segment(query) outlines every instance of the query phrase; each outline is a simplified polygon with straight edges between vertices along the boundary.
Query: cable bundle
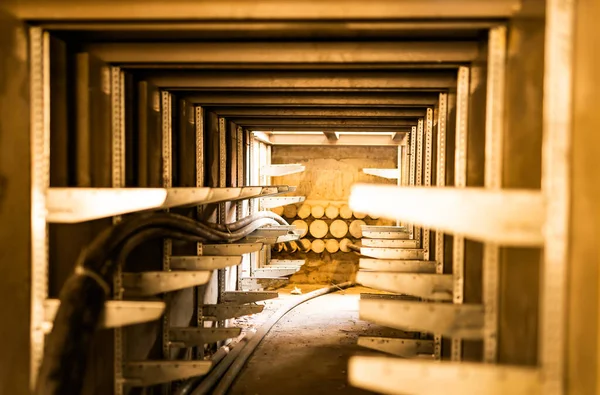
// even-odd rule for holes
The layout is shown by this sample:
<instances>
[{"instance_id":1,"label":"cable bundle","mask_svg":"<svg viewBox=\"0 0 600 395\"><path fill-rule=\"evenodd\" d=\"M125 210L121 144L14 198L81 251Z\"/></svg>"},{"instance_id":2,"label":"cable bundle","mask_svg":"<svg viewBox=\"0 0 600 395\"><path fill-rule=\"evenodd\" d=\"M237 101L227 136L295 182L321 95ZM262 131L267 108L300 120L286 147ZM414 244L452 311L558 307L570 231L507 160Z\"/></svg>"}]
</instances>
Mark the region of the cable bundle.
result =
<instances>
[{"instance_id":1,"label":"cable bundle","mask_svg":"<svg viewBox=\"0 0 600 395\"><path fill-rule=\"evenodd\" d=\"M201 222L181 215L160 212L142 214L130 217L99 234L80 254L77 261L75 273L67 280L59 296L61 302L55 318L52 330L47 337L46 347L39 373L35 393L39 395L76 395L81 393L87 360L105 302L110 294L110 284L116 268L122 267L127 257L137 246L152 239L167 238L193 242L234 242L247 236L260 227L288 223L273 212L262 212L228 225Z\"/></svg>"}]
</instances>

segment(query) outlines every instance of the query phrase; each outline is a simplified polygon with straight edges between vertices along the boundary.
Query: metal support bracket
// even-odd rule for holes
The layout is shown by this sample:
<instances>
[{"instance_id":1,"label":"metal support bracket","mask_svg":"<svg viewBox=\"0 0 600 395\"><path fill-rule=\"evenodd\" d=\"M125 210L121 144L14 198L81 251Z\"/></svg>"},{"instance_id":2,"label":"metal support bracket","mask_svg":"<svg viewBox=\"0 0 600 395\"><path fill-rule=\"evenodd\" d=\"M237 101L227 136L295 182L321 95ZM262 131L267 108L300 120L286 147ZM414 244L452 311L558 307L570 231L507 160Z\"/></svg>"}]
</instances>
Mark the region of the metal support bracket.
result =
<instances>
[{"instance_id":1,"label":"metal support bracket","mask_svg":"<svg viewBox=\"0 0 600 395\"><path fill-rule=\"evenodd\" d=\"M451 301L452 297L453 283L451 275L422 273L417 274L409 273L395 273L364 271L358 271L356 278L356 282L368 287L380 290L402 294L406 294L419 297L427 300L446 301Z\"/></svg>"},{"instance_id":2,"label":"metal support bracket","mask_svg":"<svg viewBox=\"0 0 600 395\"><path fill-rule=\"evenodd\" d=\"M410 237L409 229L399 226L383 226L361 225L362 234L363 238L386 239L409 239Z\"/></svg>"},{"instance_id":3,"label":"metal support bracket","mask_svg":"<svg viewBox=\"0 0 600 395\"><path fill-rule=\"evenodd\" d=\"M392 338L381 337L359 336L357 344L362 347L384 352L386 353L404 358L432 358L433 354L433 341L429 340L414 339Z\"/></svg>"},{"instance_id":4,"label":"metal support bracket","mask_svg":"<svg viewBox=\"0 0 600 395\"><path fill-rule=\"evenodd\" d=\"M390 248L377 248L363 247L359 249L361 254L362 255L373 258L379 259L402 260L408 260L412 259L417 260L424 260L424 253L423 249L412 249Z\"/></svg>"},{"instance_id":5,"label":"metal support bracket","mask_svg":"<svg viewBox=\"0 0 600 395\"><path fill-rule=\"evenodd\" d=\"M234 243L230 244L203 244L203 253L207 255L220 256L224 256L243 255L249 253L260 251L263 247L263 243Z\"/></svg>"},{"instance_id":6,"label":"metal support bracket","mask_svg":"<svg viewBox=\"0 0 600 395\"><path fill-rule=\"evenodd\" d=\"M153 321L159 319L165 310L166 304L161 301L106 301L104 311L100 319L100 328L113 328ZM60 300L56 299L47 299L44 304L45 310L44 319L46 332L50 329L53 321L60 305Z\"/></svg>"},{"instance_id":7,"label":"metal support bracket","mask_svg":"<svg viewBox=\"0 0 600 395\"><path fill-rule=\"evenodd\" d=\"M183 348L190 347L201 346L237 337L241 332L241 328L229 327L231 328L181 328L171 327L170 334L171 346L175 347L180 346Z\"/></svg>"},{"instance_id":8,"label":"metal support bracket","mask_svg":"<svg viewBox=\"0 0 600 395\"><path fill-rule=\"evenodd\" d=\"M418 244L416 240L412 240L406 239L407 240L399 239L386 239L364 238L364 236L361 240L362 247L387 248L395 248L412 249L418 248Z\"/></svg>"},{"instance_id":9,"label":"metal support bracket","mask_svg":"<svg viewBox=\"0 0 600 395\"><path fill-rule=\"evenodd\" d=\"M391 300L374 300L364 299L359 301L359 315L360 319L386 326L407 331L419 331L433 333L438 333L443 336L479 340L483 339L483 325L484 313L482 305L478 305L439 303L431 303Z\"/></svg>"},{"instance_id":10,"label":"metal support bracket","mask_svg":"<svg viewBox=\"0 0 600 395\"><path fill-rule=\"evenodd\" d=\"M359 263L359 270L371 270L379 272L392 272L415 273L436 273L436 261L408 260L386 260L380 259L360 258Z\"/></svg>"},{"instance_id":11,"label":"metal support bracket","mask_svg":"<svg viewBox=\"0 0 600 395\"><path fill-rule=\"evenodd\" d=\"M351 385L379 393L392 394L431 395L435 394L454 395L474 394L483 395L541 395L540 387L541 375L539 369L526 367L513 367L472 363L438 362L408 360L386 357L351 357L349 364L349 380Z\"/></svg>"},{"instance_id":12,"label":"metal support bracket","mask_svg":"<svg viewBox=\"0 0 600 395\"><path fill-rule=\"evenodd\" d=\"M215 305L203 305L203 315L206 321L221 321L259 313L263 311L264 307L263 305L240 305L219 304Z\"/></svg>"},{"instance_id":13,"label":"metal support bracket","mask_svg":"<svg viewBox=\"0 0 600 395\"><path fill-rule=\"evenodd\" d=\"M269 209L302 202L306 200L304 196L294 196L290 197L284 196L282 197L266 197L260 199L260 204L263 209Z\"/></svg>"},{"instance_id":14,"label":"metal support bracket","mask_svg":"<svg viewBox=\"0 0 600 395\"><path fill-rule=\"evenodd\" d=\"M158 272L127 273L123 273L122 282L125 292L129 296L148 296L161 294L205 284L210 280L211 275L210 271L179 271Z\"/></svg>"},{"instance_id":15,"label":"metal support bracket","mask_svg":"<svg viewBox=\"0 0 600 395\"><path fill-rule=\"evenodd\" d=\"M242 262L242 256L233 255L235 256L212 256L203 255L199 256L171 256L171 270L205 270L209 271L237 265Z\"/></svg>"},{"instance_id":16,"label":"metal support bracket","mask_svg":"<svg viewBox=\"0 0 600 395\"><path fill-rule=\"evenodd\" d=\"M279 296L278 292L272 291L231 291L225 292L222 296L222 303L242 304L253 303L270 299L274 299Z\"/></svg>"}]
</instances>

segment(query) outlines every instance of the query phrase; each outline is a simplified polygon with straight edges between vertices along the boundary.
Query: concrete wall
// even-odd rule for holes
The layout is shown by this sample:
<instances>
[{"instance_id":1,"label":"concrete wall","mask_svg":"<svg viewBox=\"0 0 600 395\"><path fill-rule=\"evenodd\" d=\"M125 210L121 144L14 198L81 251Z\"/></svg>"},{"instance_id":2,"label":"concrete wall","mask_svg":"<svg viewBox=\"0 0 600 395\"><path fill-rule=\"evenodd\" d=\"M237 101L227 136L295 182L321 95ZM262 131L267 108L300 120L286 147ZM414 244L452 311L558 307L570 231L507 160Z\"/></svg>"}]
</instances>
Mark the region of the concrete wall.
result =
<instances>
[{"instance_id":1,"label":"concrete wall","mask_svg":"<svg viewBox=\"0 0 600 395\"><path fill-rule=\"evenodd\" d=\"M298 186L295 195L306 196L306 203L326 205L328 203L339 206L346 203L350 195L352 185L356 183L380 183L395 184L397 180L389 180L362 173L362 168L397 168L397 147L317 146L274 146L272 150L272 164L299 163L305 165L305 172L279 177L273 177L273 185L280 184ZM291 282L324 284L353 280L358 266L358 254L351 252L337 252L332 254L326 251L318 254L312 251L307 253L301 252L290 253L272 251L272 259L306 259L300 271L291 277ZM371 225L391 225L391 221L367 217L362 220ZM303 220L309 224L315 219L311 216ZM322 217L329 225L333 220ZM354 243L360 241L347 235ZM298 218L286 218L290 223ZM346 220L348 224L357 218ZM309 233L306 238L313 240ZM333 238L330 234L324 238Z\"/></svg>"}]
</instances>

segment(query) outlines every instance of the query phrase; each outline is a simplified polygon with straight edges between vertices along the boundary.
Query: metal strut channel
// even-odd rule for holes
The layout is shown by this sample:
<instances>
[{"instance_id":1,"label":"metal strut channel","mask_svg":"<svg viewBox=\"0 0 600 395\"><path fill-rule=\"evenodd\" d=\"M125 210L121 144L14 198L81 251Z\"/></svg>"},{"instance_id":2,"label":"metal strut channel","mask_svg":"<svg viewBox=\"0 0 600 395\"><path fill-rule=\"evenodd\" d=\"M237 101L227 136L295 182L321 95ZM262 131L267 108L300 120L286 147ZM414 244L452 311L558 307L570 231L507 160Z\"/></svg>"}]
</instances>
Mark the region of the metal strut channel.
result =
<instances>
[{"instance_id":1,"label":"metal strut channel","mask_svg":"<svg viewBox=\"0 0 600 395\"><path fill-rule=\"evenodd\" d=\"M546 19L546 38L543 117L544 122L542 152L542 190L546 200L546 224L544 232L545 246L541 284L542 288L541 297L539 357L543 376L541 393L549 395L561 395L565 393L566 359L567 284L569 259L568 254L571 185L570 168L572 126L573 77L574 41L576 2L563 0L548 0L547 4Z\"/></svg>"},{"instance_id":2,"label":"metal strut channel","mask_svg":"<svg viewBox=\"0 0 600 395\"><path fill-rule=\"evenodd\" d=\"M488 55L488 69L486 115L485 162L485 187L491 189L501 189L504 122L504 103L506 51L506 43L507 29L504 25L490 29ZM485 243L483 257L483 299L485 311L484 340L484 362L495 363L497 356L498 307L499 247L494 243Z\"/></svg>"},{"instance_id":3,"label":"metal strut channel","mask_svg":"<svg viewBox=\"0 0 600 395\"><path fill-rule=\"evenodd\" d=\"M437 134L437 141L436 176L436 186L441 187L445 185L446 155L446 129L447 107L447 94L442 92L439 96L438 107ZM444 233L440 230L436 228L435 235L435 250L436 274L443 274L444 270ZM439 334L434 334L434 359L441 359L442 349L442 338Z\"/></svg>"},{"instance_id":4,"label":"metal strut channel","mask_svg":"<svg viewBox=\"0 0 600 395\"><path fill-rule=\"evenodd\" d=\"M458 71L457 101L456 118L455 153L455 178L454 183L456 188L462 188L466 187L467 166L467 149L468 123L469 89L470 69L467 67L460 67ZM464 266L465 260L464 256L465 242L464 236L460 234L454 234L453 239L453 267L452 271L454 280L453 299L454 303L463 303L464 297ZM462 358L462 343L461 339L452 339L451 352L451 359L459 362Z\"/></svg>"},{"instance_id":5,"label":"metal strut channel","mask_svg":"<svg viewBox=\"0 0 600 395\"><path fill-rule=\"evenodd\" d=\"M226 187L227 179L226 167L227 153L227 132L225 118L219 117L218 122L219 152L218 151L219 165L219 187ZM226 269L219 269L217 273L218 283L217 302L221 304L222 295L226 289ZM223 203L219 204L218 211L218 222L224 225L227 221L227 203ZM226 324L225 321L219 320L218 325L223 328Z\"/></svg>"},{"instance_id":6,"label":"metal strut channel","mask_svg":"<svg viewBox=\"0 0 600 395\"><path fill-rule=\"evenodd\" d=\"M410 166L409 175L409 186L416 186L415 182L416 170L415 171L416 163L416 152L417 128L412 126L410 134L410 155L409 159L410 163L409 168ZM411 239L415 238L414 231L415 231L413 223L409 223L409 233Z\"/></svg>"},{"instance_id":7,"label":"metal strut channel","mask_svg":"<svg viewBox=\"0 0 600 395\"><path fill-rule=\"evenodd\" d=\"M416 137L416 150L415 173L415 186L423 186L423 162L424 128L424 119L420 118L418 122ZM422 233L421 231L421 227L416 226L414 231L415 235L415 239L421 242Z\"/></svg>"},{"instance_id":8,"label":"metal strut channel","mask_svg":"<svg viewBox=\"0 0 600 395\"><path fill-rule=\"evenodd\" d=\"M162 92L162 159L163 165L162 186L166 188L172 188L172 111L171 94L168 92ZM162 347L163 357L166 361L170 359L170 342L169 338L170 328L170 313L168 307L163 317L162 336ZM163 244L163 271L169 271L172 252L172 241L169 239L164 239ZM162 392L167 394L171 393L168 385L165 385Z\"/></svg>"},{"instance_id":9,"label":"metal strut channel","mask_svg":"<svg viewBox=\"0 0 600 395\"><path fill-rule=\"evenodd\" d=\"M46 192L49 187L50 143L50 93L49 34L38 27L29 28L30 43L29 47L30 65L30 98L31 104L30 115L32 148L31 191L32 204L31 209L31 314L30 361L30 384L32 391L35 387L38 371L44 354L44 303L48 295L48 226L46 220Z\"/></svg>"},{"instance_id":10,"label":"metal strut channel","mask_svg":"<svg viewBox=\"0 0 600 395\"><path fill-rule=\"evenodd\" d=\"M123 72L117 67L111 67L110 77L111 81L111 102L112 124L112 153L111 157L112 165L112 188L121 188L125 187L125 108L124 91L125 85ZM114 380L114 389L115 395L123 395L123 329L117 326L114 330L114 354L113 358ZM117 266L113 278L113 299L118 301L123 300L123 285L122 268ZM119 223L121 219L120 215L113 218L113 224Z\"/></svg>"},{"instance_id":11,"label":"metal strut channel","mask_svg":"<svg viewBox=\"0 0 600 395\"><path fill-rule=\"evenodd\" d=\"M433 108L427 108L424 135L425 157L423 169L424 175L423 186L431 186L433 154ZM430 231L429 227L425 227L422 231L423 242L422 244L424 251L424 260L429 260L430 254Z\"/></svg>"},{"instance_id":12,"label":"metal strut channel","mask_svg":"<svg viewBox=\"0 0 600 395\"><path fill-rule=\"evenodd\" d=\"M441 93L439 97L438 107L437 136L436 180L436 186L440 187L445 185L446 163L446 132L447 110L447 93ZM435 259L437 263L437 273L443 273L444 263L444 233L436 230L435 239Z\"/></svg>"},{"instance_id":13,"label":"metal strut channel","mask_svg":"<svg viewBox=\"0 0 600 395\"><path fill-rule=\"evenodd\" d=\"M196 155L195 161L196 171L196 187L204 187L204 109L200 106L196 106L194 109L195 121L195 133ZM196 325L199 329L204 327L204 321L202 313L202 308L204 301L204 287L200 286L195 288L195 305ZM204 351L203 346L198 346L196 349L196 358L201 360L204 356ZM197 243L197 255L199 256L203 255L202 243ZM200 218L203 208L202 206L197 206L197 216Z\"/></svg>"},{"instance_id":14,"label":"metal strut channel","mask_svg":"<svg viewBox=\"0 0 600 395\"><path fill-rule=\"evenodd\" d=\"M238 126L236 129L236 154L237 158L236 162L237 168L237 188L246 185L245 182L244 172L245 168L244 163L244 132L243 128ZM247 216L247 211L248 203L239 200L236 204L236 219L238 221ZM240 263L236 268L236 274L237 280L236 289L241 291L241 280L242 264ZM248 258L243 256L242 261Z\"/></svg>"}]
</instances>

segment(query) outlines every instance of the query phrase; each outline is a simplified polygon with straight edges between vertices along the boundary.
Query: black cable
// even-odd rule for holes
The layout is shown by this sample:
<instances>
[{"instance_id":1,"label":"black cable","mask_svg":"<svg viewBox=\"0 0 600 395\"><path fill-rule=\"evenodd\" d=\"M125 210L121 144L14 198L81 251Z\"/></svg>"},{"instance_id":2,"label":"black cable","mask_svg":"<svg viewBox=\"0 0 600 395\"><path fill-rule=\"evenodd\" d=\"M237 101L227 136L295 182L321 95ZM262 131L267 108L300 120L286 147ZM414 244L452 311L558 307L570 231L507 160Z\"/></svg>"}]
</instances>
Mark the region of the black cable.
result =
<instances>
[{"instance_id":1,"label":"black cable","mask_svg":"<svg viewBox=\"0 0 600 395\"><path fill-rule=\"evenodd\" d=\"M39 395L75 395L80 394L93 339L108 295L107 286L111 281L115 268L123 265L127 257L135 247L148 240L159 238L170 238L191 241L204 241L220 234L187 217L170 213L150 213L128 218L99 234L80 254L78 258L76 274L71 276L66 282L59 295L61 303L54 320L53 328L47 338L46 349L40 369L35 393ZM235 232L225 235L228 241L244 237L259 227L271 222L271 219L260 219Z\"/></svg>"},{"instance_id":2,"label":"black cable","mask_svg":"<svg viewBox=\"0 0 600 395\"><path fill-rule=\"evenodd\" d=\"M47 338L46 349L40 370L36 388L36 394L80 394L83 383L83 379L87 365L87 358L91 350L93 338L96 331L105 302L108 296L103 286L95 279L89 276L76 274L71 276L67 281L60 294L61 303L55 318L53 328ZM142 243L157 238L175 238L188 241L203 241L199 237L163 228L145 229L131 237L123 243L115 261L118 264L122 264L129 253Z\"/></svg>"}]
</instances>

